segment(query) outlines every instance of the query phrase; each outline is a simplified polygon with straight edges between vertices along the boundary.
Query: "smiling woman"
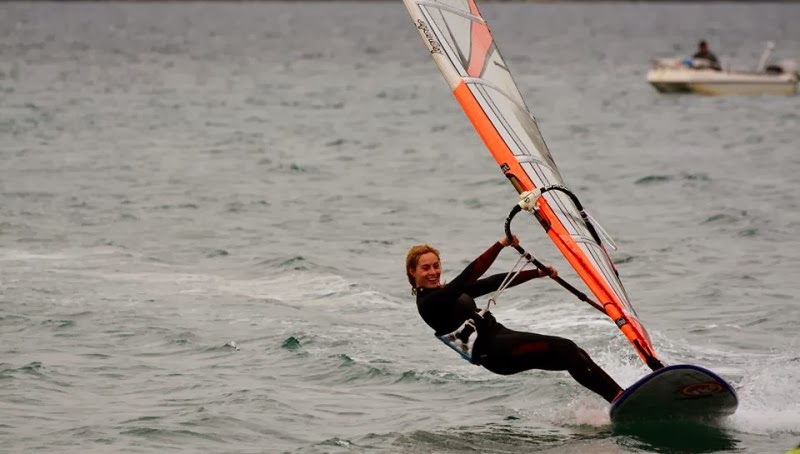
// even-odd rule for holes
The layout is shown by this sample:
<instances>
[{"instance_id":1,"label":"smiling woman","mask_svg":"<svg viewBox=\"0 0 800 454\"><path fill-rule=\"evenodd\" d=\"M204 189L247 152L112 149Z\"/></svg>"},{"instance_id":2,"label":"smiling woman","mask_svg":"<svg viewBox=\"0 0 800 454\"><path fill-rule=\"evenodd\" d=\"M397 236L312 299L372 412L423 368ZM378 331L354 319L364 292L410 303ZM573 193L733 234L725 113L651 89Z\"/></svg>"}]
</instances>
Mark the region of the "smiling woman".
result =
<instances>
[{"instance_id":1,"label":"smiling woman","mask_svg":"<svg viewBox=\"0 0 800 454\"><path fill-rule=\"evenodd\" d=\"M481 279L504 247L519 244L515 236L510 240L504 236L465 268L457 277L447 284L441 282L442 267L439 251L428 244L413 246L406 256L406 273L416 299L418 311L425 322L435 330L436 336L460 352L467 360L497 374L508 375L532 369L554 370L566 370L582 385L600 395L609 402L622 393L620 386L598 366L591 359L586 352L569 339L511 330L498 323L488 310L479 310L474 299L496 290L503 284L506 274L497 274ZM547 276L557 276L557 271L549 265L546 271L535 269L520 272L507 286L514 286L535 278Z\"/></svg>"},{"instance_id":2,"label":"smiling woman","mask_svg":"<svg viewBox=\"0 0 800 454\"><path fill-rule=\"evenodd\" d=\"M441 263L438 249L426 244L414 246L409 250L406 260L406 268L409 281L412 286L412 294L416 295L418 287L426 287L435 288L440 286Z\"/></svg>"}]
</instances>

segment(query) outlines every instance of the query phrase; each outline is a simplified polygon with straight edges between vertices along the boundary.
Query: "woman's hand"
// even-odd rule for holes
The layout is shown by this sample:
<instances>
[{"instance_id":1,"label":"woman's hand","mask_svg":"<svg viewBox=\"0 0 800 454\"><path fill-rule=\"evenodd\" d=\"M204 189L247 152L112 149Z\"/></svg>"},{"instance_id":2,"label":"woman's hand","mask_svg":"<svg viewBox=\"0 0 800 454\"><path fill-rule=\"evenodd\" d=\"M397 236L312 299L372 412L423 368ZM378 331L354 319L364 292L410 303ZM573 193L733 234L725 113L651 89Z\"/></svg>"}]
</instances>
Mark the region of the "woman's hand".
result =
<instances>
[{"instance_id":1,"label":"woman's hand","mask_svg":"<svg viewBox=\"0 0 800 454\"><path fill-rule=\"evenodd\" d=\"M558 275L558 271L551 265L546 265L546 269L549 270L549 274L543 270L540 269L541 277L549 276L553 278L557 277Z\"/></svg>"},{"instance_id":2,"label":"woman's hand","mask_svg":"<svg viewBox=\"0 0 800 454\"><path fill-rule=\"evenodd\" d=\"M510 245L515 247L519 245L519 241L516 235L512 235L513 242L509 242L509 240L507 236L503 236L499 241L502 246L506 247Z\"/></svg>"}]
</instances>

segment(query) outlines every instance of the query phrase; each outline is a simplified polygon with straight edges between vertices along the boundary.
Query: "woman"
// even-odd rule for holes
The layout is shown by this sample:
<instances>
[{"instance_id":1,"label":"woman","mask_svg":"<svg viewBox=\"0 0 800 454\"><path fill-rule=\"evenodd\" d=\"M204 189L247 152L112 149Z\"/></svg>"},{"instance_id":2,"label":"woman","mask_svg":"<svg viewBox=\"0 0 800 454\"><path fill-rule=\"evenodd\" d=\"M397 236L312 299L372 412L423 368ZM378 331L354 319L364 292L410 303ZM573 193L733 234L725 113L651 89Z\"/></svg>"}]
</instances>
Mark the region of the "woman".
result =
<instances>
[{"instance_id":1,"label":"woman","mask_svg":"<svg viewBox=\"0 0 800 454\"><path fill-rule=\"evenodd\" d=\"M511 330L494 320L490 313L480 314L474 299L498 289L506 275L498 274L478 279L487 271L503 248L519 241L513 236L513 243L503 237L467 266L457 277L447 284L441 284L441 264L439 251L428 245L416 245L409 250L406 260L407 275L417 302L418 311L425 322L435 330L437 336L449 338L460 337L471 326L476 328L477 334L471 354L471 361L497 374L508 375L532 369L553 370L567 370L577 382L611 402L622 393L622 388L596 364L592 360L587 353L569 339ZM551 265L546 272L537 269L523 271L512 280L508 287L517 285L532 279L558 273Z\"/></svg>"}]
</instances>

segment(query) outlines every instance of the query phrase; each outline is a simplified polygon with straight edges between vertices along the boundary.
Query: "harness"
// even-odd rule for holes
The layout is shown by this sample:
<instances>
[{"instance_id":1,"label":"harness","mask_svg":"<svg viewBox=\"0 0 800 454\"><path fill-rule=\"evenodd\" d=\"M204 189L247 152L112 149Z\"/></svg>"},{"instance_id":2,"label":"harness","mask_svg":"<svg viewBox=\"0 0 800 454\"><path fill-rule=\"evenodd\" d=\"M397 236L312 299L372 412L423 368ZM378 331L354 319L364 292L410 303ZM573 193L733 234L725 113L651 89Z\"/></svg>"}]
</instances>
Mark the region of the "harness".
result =
<instances>
[{"instance_id":1,"label":"harness","mask_svg":"<svg viewBox=\"0 0 800 454\"><path fill-rule=\"evenodd\" d=\"M475 365L480 365L479 359L474 353L474 347L480 333L491 323L495 322L494 316L486 309L480 309L473 314L457 329L451 333L435 336L446 345L460 354L466 360Z\"/></svg>"}]
</instances>

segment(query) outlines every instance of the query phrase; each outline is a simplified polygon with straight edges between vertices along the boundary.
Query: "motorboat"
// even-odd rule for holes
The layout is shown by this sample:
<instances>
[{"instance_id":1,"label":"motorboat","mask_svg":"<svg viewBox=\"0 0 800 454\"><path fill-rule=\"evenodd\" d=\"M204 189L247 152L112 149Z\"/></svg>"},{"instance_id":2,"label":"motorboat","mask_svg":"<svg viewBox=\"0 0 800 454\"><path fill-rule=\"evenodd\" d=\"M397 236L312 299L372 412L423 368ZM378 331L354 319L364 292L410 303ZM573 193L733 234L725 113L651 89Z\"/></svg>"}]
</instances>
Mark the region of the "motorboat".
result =
<instances>
[{"instance_id":1,"label":"motorboat","mask_svg":"<svg viewBox=\"0 0 800 454\"><path fill-rule=\"evenodd\" d=\"M663 58L655 60L647 74L647 81L658 91L664 93L693 93L705 95L796 95L800 78L795 60L783 60L778 64L767 65L767 61L775 46L773 42L768 42L755 70L753 71L714 67L707 59L679 58Z\"/></svg>"}]
</instances>

